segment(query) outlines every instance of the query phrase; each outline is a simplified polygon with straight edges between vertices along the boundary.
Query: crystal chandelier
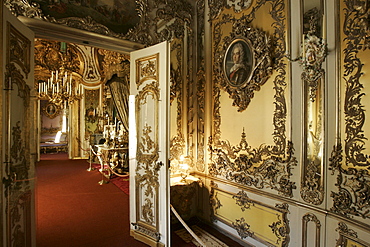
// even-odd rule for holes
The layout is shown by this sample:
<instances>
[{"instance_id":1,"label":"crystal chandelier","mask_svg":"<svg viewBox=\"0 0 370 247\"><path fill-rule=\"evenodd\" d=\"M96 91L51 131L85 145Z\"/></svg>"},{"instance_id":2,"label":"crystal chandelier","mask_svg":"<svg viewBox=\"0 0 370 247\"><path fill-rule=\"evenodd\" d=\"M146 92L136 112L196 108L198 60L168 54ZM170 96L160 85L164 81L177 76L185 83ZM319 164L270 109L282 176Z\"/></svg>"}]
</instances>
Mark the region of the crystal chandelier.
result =
<instances>
[{"instance_id":1,"label":"crystal chandelier","mask_svg":"<svg viewBox=\"0 0 370 247\"><path fill-rule=\"evenodd\" d=\"M59 106L62 108L64 103L64 107L74 102L74 101L82 99L81 91L79 85L77 85L73 79L72 73L68 73L63 68L60 73L57 69L56 71L52 71L51 76L47 81L40 81L38 84L38 98L41 100L46 100Z\"/></svg>"}]
</instances>

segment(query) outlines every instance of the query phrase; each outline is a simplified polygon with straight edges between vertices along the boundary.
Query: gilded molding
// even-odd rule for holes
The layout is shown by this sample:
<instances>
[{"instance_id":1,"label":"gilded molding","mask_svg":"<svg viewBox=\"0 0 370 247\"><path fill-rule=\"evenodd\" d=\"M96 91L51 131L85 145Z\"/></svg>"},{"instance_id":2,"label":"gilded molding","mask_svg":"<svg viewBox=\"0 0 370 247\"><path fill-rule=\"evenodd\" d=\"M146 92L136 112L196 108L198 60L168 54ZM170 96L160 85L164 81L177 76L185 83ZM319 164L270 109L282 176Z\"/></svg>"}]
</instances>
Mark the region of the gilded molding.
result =
<instances>
[{"instance_id":1,"label":"gilded molding","mask_svg":"<svg viewBox=\"0 0 370 247\"><path fill-rule=\"evenodd\" d=\"M306 247L308 246L307 244L308 236L307 238L308 223L310 222L314 222L316 227L315 236L315 247L320 247L321 233L321 225L320 221L316 216L316 215L309 213L308 213L304 215L302 219L302 247Z\"/></svg>"},{"instance_id":2,"label":"gilded molding","mask_svg":"<svg viewBox=\"0 0 370 247\"><path fill-rule=\"evenodd\" d=\"M253 204L254 206L253 201L250 200L246 192L245 191L241 191L237 193L239 194L233 195L233 197L232 198L236 200L236 203L239 207L240 205L241 210L244 211L247 209L251 209L250 208Z\"/></svg>"},{"instance_id":3,"label":"gilded molding","mask_svg":"<svg viewBox=\"0 0 370 247\"><path fill-rule=\"evenodd\" d=\"M31 3L27 0L21 0L23 1L15 0L4 0L4 5L11 11L13 15L18 16L24 16L30 18L34 18L52 22L53 18L49 16L45 16L42 12L38 3L32 2Z\"/></svg>"},{"instance_id":4,"label":"gilded molding","mask_svg":"<svg viewBox=\"0 0 370 247\"><path fill-rule=\"evenodd\" d=\"M276 204L275 208L279 209L279 211L283 212L282 218L279 218L282 216L278 215L279 221L275 222L268 226L272 229L272 231L278 239L277 244L281 244L281 246L289 246L290 237L289 234L290 234L289 221L287 217L287 213L289 213L288 206L288 204L283 203L285 204Z\"/></svg>"},{"instance_id":5,"label":"gilded molding","mask_svg":"<svg viewBox=\"0 0 370 247\"><path fill-rule=\"evenodd\" d=\"M205 171L205 153L206 149L205 126L205 97L206 93L205 90L206 84L205 67L205 51L204 46L205 24L205 14L206 0L198 0L196 3L196 18L197 22L196 31L197 36L196 39L196 58L197 56L196 65L196 77L195 86L196 104L195 109L197 109L196 126L196 144L194 144L196 147L196 157L195 166L198 171L204 173Z\"/></svg>"},{"instance_id":6,"label":"gilded molding","mask_svg":"<svg viewBox=\"0 0 370 247\"><path fill-rule=\"evenodd\" d=\"M222 205L223 206L220 201L215 194L215 189L219 188L218 187L218 185L213 181L211 181L210 184L211 189L209 197L211 210L211 215L210 215L212 220L215 221L216 219L215 214L215 210L219 209Z\"/></svg>"},{"instance_id":7,"label":"gilded molding","mask_svg":"<svg viewBox=\"0 0 370 247\"><path fill-rule=\"evenodd\" d=\"M274 207L249 198L245 191L240 191L239 193L235 194L218 188L218 185L212 180L210 184L211 188L210 198L211 214L211 220L219 220L228 225L234 228L242 239L249 237L253 238L269 246L273 245L284 246L289 246L290 238L290 230L288 217L289 209L288 211L289 206L287 203L277 204ZM269 228L276 238L275 240L269 239L261 232L252 231L251 228L255 229L256 225L252 225L248 224L248 219L246 215L250 214L251 210L256 210L256 209L276 216L277 220L266 226ZM235 212L237 219L233 218L235 214L232 214L231 218L226 218L227 216L218 214L217 212L223 205L217 195L219 193L223 194L222 198L225 198L225 194L229 195L240 208L241 212ZM226 201L225 203L230 203L230 201Z\"/></svg>"},{"instance_id":8,"label":"gilded molding","mask_svg":"<svg viewBox=\"0 0 370 247\"><path fill-rule=\"evenodd\" d=\"M8 206L8 210L10 218L14 220L9 221L10 226L9 227L13 230L10 234L9 245L12 246L29 246L31 242L32 237L28 230L32 227L31 224L31 214L32 208L31 204L32 198L32 192L28 188L24 191L17 190L16 194L12 195L13 199Z\"/></svg>"},{"instance_id":9,"label":"gilded molding","mask_svg":"<svg viewBox=\"0 0 370 247\"><path fill-rule=\"evenodd\" d=\"M219 86L229 94L229 96L233 101L233 106L237 107L239 112L246 110L251 100L254 96L255 92L260 90L270 76L273 70L272 63L272 41L263 30L251 27L249 21L243 18L239 19L228 15L223 15L221 21L216 24L215 31L217 36L221 38L222 28L226 23L233 22L233 31L227 36L223 36L222 40L218 40L214 43L215 49L213 69L214 79ZM229 79L228 73L226 67L227 60L233 44L243 41L248 44L253 61L249 61L251 68L247 67L250 71L248 76L244 83L232 83Z\"/></svg>"},{"instance_id":10,"label":"gilded molding","mask_svg":"<svg viewBox=\"0 0 370 247\"><path fill-rule=\"evenodd\" d=\"M156 231L154 231L150 228L146 226L140 224L136 225L134 224L136 228L136 231L141 233L145 235L146 236L148 236L155 240L157 242L159 242L160 238L160 233Z\"/></svg>"},{"instance_id":11,"label":"gilded molding","mask_svg":"<svg viewBox=\"0 0 370 247\"><path fill-rule=\"evenodd\" d=\"M112 31L107 27L93 20L92 17L88 16L86 18L72 17L65 18L61 19L57 19L53 17L45 15L42 11L39 4L34 2L29 2L29 0L24 0L20 1L14 0L5 0L5 6L11 11L13 15L18 16L25 16L25 17L38 19L52 23L63 25L70 27L88 31L116 38L125 39L125 34L118 34Z\"/></svg>"},{"instance_id":12,"label":"gilded molding","mask_svg":"<svg viewBox=\"0 0 370 247\"><path fill-rule=\"evenodd\" d=\"M26 77L27 79L30 72L30 63L31 41L23 35L8 22L7 23L7 45L8 49L7 54L7 64L11 63L15 63L20 66Z\"/></svg>"},{"instance_id":13,"label":"gilded molding","mask_svg":"<svg viewBox=\"0 0 370 247\"><path fill-rule=\"evenodd\" d=\"M133 29L132 29L124 36L129 40L150 46L165 40L169 41L175 38L182 38L184 34L184 27L189 25L192 20L193 7L187 1L168 1L164 2L160 0L148 1L150 0L136 0L138 14L141 19L138 25Z\"/></svg>"},{"instance_id":14,"label":"gilded molding","mask_svg":"<svg viewBox=\"0 0 370 247\"><path fill-rule=\"evenodd\" d=\"M217 18L220 14L224 8L227 9L233 9L234 13L239 13L251 7L253 0L242 0L238 1L234 0L229 1L225 0L209 0L209 6L210 12L209 17L210 15L210 20L213 20Z\"/></svg>"},{"instance_id":15,"label":"gilded molding","mask_svg":"<svg viewBox=\"0 0 370 247\"><path fill-rule=\"evenodd\" d=\"M339 191L336 192L332 191L331 196L333 199L333 206L330 210L335 213L342 215L349 218L356 216L366 219L370 219L370 196L368 192L370 189L370 176L369 172L370 164L370 158L368 154L364 154L365 148L365 142L368 138L364 136L365 112L364 106L362 102L365 93L362 91L364 87L360 81L364 73L363 69L364 63L361 59L362 56L367 56L361 52L369 48L369 36L367 31L369 25L367 21L369 9L368 1L358 1L354 3L345 0L344 5L343 41L345 45L342 61L344 62L343 73L343 84L345 94L343 99L344 107L343 111L344 117L343 121L345 133L345 137L342 144L339 142L334 146L330 160L329 168L332 172L332 175L337 174L337 181L335 185Z\"/></svg>"},{"instance_id":16,"label":"gilded molding","mask_svg":"<svg viewBox=\"0 0 370 247\"><path fill-rule=\"evenodd\" d=\"M293 149L290 143L286 151L287 155L284 157L274 154L271 146L262 144L259 148L253 148L248 145L245 132L243 131L240 143L236 146L231 146L228 141L220 141L217 146L217 148L212 147L210 148L213 156L213 161L209 168L210 175L215 176L223 176L227 179L243 185L253 186L259 189L270 188L277 191L281 196L293 197L293 189L296 189L295 183L289 180L291 173L291 167L297 165L297 160L292 155Z\"/></svg>"},{"instance_id":17,"label":"gilded molding","mask_svg":"<svg viewBox=\"0 0 370 247\"><path fill-rule=\"evenodd\" d=\"M126 76L130 77L129 76L130 72L129 64L130 58L129 54L124 54L116 52L103 49L97 49L97 54L103 56L103 58L100 64L99 72L102 76L103 77L105 82L111 79L114 74L116 74L121 77Z\"/></svg>"},{"instance_id":18,"label":"gilded molding","mask_svg":"<svg viewBox=\"0 0 370 247\"><path fill-rule=\"evenodd\" d=\"M305 168L305 175L302 179L301 186L301 191L300 191L302 199L306 202L311 203L315 205L319 205L323 202L325 195L324 187L322 181L321 168L321 164L316 164L315 161L312 161L305 165L304 170Z\"/></svg>"},{"instance_id":19,"label":"gilded molding","mask_svg":"<svg viewBox=\"0 0 370 247\"><path fill-rule=\"evenodd\" d=\"M198 114L197 119L197 154L196 167L197 171L202 172L206 171L205 170L205 155L204 150L206 150L206 141L204 132L205 132L205 96L205 88L206 82L204 64L204 60L202 60L201 65L197 73L197 90L196 94L198 106L197 110Z\"/></svg>"},{"instance_id":20,"label":"gilded molding","mask_svg":"<svg viewBox=\"0 0 370 247\"><path fill-rule=\"evenodd\" d=\"M246 221L244 218L239 218L241 219L236 219L235 222L232 222L232 225L236 230L241 238L242 239L249 237L253 237L254 233L250 230L250 226Z\"/></svg>"},{"instance_id":21,"label":"gilded molding","mask_svg":"<svg viewBox=\"0 0 370 247\"><path fill-rule=\"evenodd\" d=\"M309 96L311 101L315 103L319 83L317 82L323 80L325 74L325 70L321 67L326 58L327 54L327 45L326 40L316 35L318 27L317 24L318 16L312 16L308 24L310 28L306 34L304 34L304 38L302 46L302 56L300 59L300 63L302 67L303 71L301 76L303 81L307 85L310 90Z\"/></svg>"},{"instance_id":22,"label":"gilded molding","mask_svg":"<svg viewBox=\"0 0 370 247\"><path fill-rule=\"evenodd\" d=\"M14 163L23 162L25 161L25 153L26 151L25 146L22 139L22 135L21 124L19 120L12 128L12 132L13 142L10 149L10 154L12 159ZM26 168L29 168L29 164L28 167ZM26 175L28 174L23 174Z\"/></svg>"},{"instance_id":23,"label":"gilded molding","mask_svg":"<svg viewBox=\"0 0 370 247\"><path fill-rule=\"evenodd\" d=\"M137 136L138 140L137 147L137 164L135 174L135 179L137 199L136 206L138 223L146 226L140 229L147 229L142 233L153 238L159 229L159 193L159 169L163 166L162 162L158 162L159 156L158 118L159 84L157 80L158 76L158 54L143 58L135 61L137 68L137 75L136 85L139 91L136 96L136 109L137 117L141 117L145 110L153 111L151 118L144 121L142 126L137 126ZM145 233L150 225L150 232ZM149 101L153 103L149 105ZM149 106L152 108L148 109Z\"/></svg>"},{"instance_id":24,"label":"gilded molding","mask_svg":"<svg viewBox=\"0 0 370 247\"><path fill-rule=\"evenodd\" d=\"M23 104L25 108L30 106L30 92L31 90L24 80L24 77L19 69L18 70L14 64L15 63L11 63L6 65L6 69L5 76L6 79L4 84L4 89L8 90L12 90L13 88L13 84L16 84L18 89L18 93L19 97L23 100Z\"/></svg>"},{"instance_id":25,"label":"gilded molding","mask_svg":"<svg viewBox=\"0 0 370 247\"><path fill-rule=\"evenodd\" d=\"M366 247L370 245L370 243L368 243L358 238L358 234L354 230L349 228L345 223L342 222L338 223L338 227L335 231L339 232L339 237L336 244L336 247L347 246Z\"/></svg>"},{"instance_id":26,"label":"gilded molding","mask_svg":"<svg viewBox=\"0 0 370 247\"><path fill-rule=\"evenodd\" d=\"M141 86L144 81L149 80L154 80L154 82L152 83L158 84L158 54L155 54L155 55L141 59L136 61L136 73L137 71L136 78L136 85L138 89Z\"/></svg>"},{"instance_id":27,"label":"gilded molding","mask_svg":"<svg viewBox=\"0 0 370 247\"><path fill-rule=\"evenodd\" d=\"M71 17L55 20L57 19L52 19L52 22L58 24L65 25L69 27L75 28L92 32L108 36L113 37L124 39L124 35L122 34L118 34L112 31L107 27L93 20L92 17L88 16L85 18Z\"/></svg>"},{"instance_id":28,"label":"gilded molding","mask_svg":"<svg viewBox=\"0 0 370 247\"><path fill-rule=\"evenodd\" d=\"M277 191L280 195L288 197L293 197L293 189L296 189L295 183L290 180L292 166L297 166L297 161L293 154L294 149L292 143L286 140L286 127L285 127L287 111L287 106L285 96L286 86L286 69L287 69L285 57L286 48L285 35L286 26L285 25L286 19L284 11L286 10L285 1L279 0L265 0L257 2L248 15L243 15L237 23L250 23L254 17L259 8L266 4L271 4L270 13L273 20L274 31L271 37L275 42L273 70L276 75L273 81L273 87L275 91L274 100L274 104L275 108L273 116L273 122L274 130L273 134L274 145L261 144L258 148L251 148L247 143L244 130L242 134L242 140L238 145L234 146L227 141L222 140L220 128L221 124L220 107L220 88L219 81L216 80L213 87L213 132L211 137L209 137L208 143L212 158L208 173L212 176L222 176L241 185L253 186L259 189L269 188ZM227 15L220 16L220 22L214 21L213 47L218 47L222 39L221 25L234 17ZM219 57L215 56L214 59L220 63ZM234 26L235 30L242 27Z\"/></svg>"},{"instance_id":29,"label":"gilded molding","mask_svg":"<svg viewBox=\"0 0 370 247\"><path fill-rule=\"evenodd\" d=\"M182 75L183 67L183 63L182 52L184 48L184 44L183 40L179 39L175 39L171 44L171 58L170 65L171 63L170 72L170 103L171 107L174 107L172 102L176 101L176 131L175 129L176 134L171 138L170 143L170 160L179 160L181 155L186 155L186 148L185 139L182 130L183 102L182 98L183 92L183 73Z\"/></svg>"}]
</instances>

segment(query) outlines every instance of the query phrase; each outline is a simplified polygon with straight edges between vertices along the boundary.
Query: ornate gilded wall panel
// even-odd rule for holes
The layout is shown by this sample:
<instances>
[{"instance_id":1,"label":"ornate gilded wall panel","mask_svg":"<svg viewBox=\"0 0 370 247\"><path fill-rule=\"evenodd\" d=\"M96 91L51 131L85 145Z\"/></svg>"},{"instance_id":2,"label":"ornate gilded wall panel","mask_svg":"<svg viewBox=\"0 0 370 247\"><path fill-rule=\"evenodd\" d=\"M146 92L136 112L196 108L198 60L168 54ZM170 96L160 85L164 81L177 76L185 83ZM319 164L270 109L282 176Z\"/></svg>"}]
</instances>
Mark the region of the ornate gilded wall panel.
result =
<instances>
[{"instance_id":1,"label":"ornate gilded wall panel","mask_svg":"<svg viewBox=\"0 0 370 247\"><path fill-rule=\"evenodd\" d=\"M24 36L9 23L7 25L8 40L7 38L7 47L10 47L9 48L7 56L7 64L11 63L15 63L19 65L26 76L26 78L27 78L30 71L30 61L31 43L29 39L28 39Z\"/></svg>"},{"instance_id":2,"label":"ornate gilded wall panel","mask_svg":"<svg viewBox=\"0 0 370 247\"><path fill-rule=\"evenodd\" d=\"M158 161L159 156L158 115L159 88L158 75L158 54L136 60L137 76L136 85L139 91L136 97L137 139L137 164L135 173L136 193L136 216L137 222L135 223L138 231L158 241L160 237L157 233L159 232L159 219L158 198L159 180L158 173L161 165Z\"/></svg>"},{"instance_id":3,"label":"ornate gilded wall panel","mask_svg":"<svg viewBox=\"0 0 370 247\"><path fill-rule=\"evenodd\" d=\"M286 197L293 197L293 191L296 187L295 183L291 181L291 168L297 164L297 160L293 155L293 145L286 137L287 102L286 101L288 73L285 55L287 49L285 40L286 34L286 22L287 10L286 1L282 0L265 1L254 2L251 8L242 11L239 15L225 2L219 2L220 13L211 13L210 17L213 27L213 102L213 115L212 136L209 140L209 148L212 158L209 168L209 174L227 179L243 185L252 186L262 190L268 188ZM272 119L273 130L272 137L273 145L261 144L257 147L250 146L247 141L247 132L256 132L257 130L241 127L240 132L242 137L239 144L231 144L229 140L224 139L221 134L225 136L230 133L221 133L221 128L223 117L221 113L221 101L225 101L222 97L229 92L225 76L222 75L224 54L233 38L238 36L242 37L261 33L261 34L254 37L259 38L259 49L254 44L251 49L254 50L253 56L260 58L253 60L256 71L267 69L261 73L251 74L251 79L253 87L252 92L259 90L263 84L263 88L271 87L274 95L266 101L261 98L256 99L258 93L253 94L253 101L249 101L234 99L233 103L236 107L235 114L229 113L228 118L236 117L239 121L244 121L251 126L253 117L248 115L249 103L257 101L264 105L271 103L272 115L265 116L267 122ZM259 19L258 10L267 11L268 18L264 18L264 27L270 26L268 30L263 30L254 21ZM215 2L211 2L210 7L214 8ZM271 37L262 34L267 31ZM236 133L237 129L233 128L231 133ZM243 122L238 122L238 126L243 126ZM267 130L258 129L259 133ZM237 109L244 112L237 113ZM248 97L243 93L242 97ZM244 83L241 87L249 84ZM255 128L260 127L254 124ZM257 49L260 54L256 54Z\"/></svg>"},{"instance_id":4,"label":"ornate gilded wall panel","mask_svg":"<svg viewBox=\"0 0 370 247\"><path fill-rule=\"evenodd\" d=\"M338 224L338 228L335 230L339 233L339 237L336 244L336 247L343 247L341 246L350 247L365 247L370 246L370 243L364 241L359 238L358 239L358 234L354 230L349 228L345 223L341 222Z\"/></svg>"},{"instance_id":5,"label":"ornate gilded wall panel","mask_svg":"<svg viewBox=\"0 0 370 247\"><path fill-rule=\"evenodd\" d=\"M100 121L99 117L99 113L97 113L97 109L101 109L99 106L100 95L101 93L100 89L94 90L85 89L84 93L85 97L85 104L84 108L85 110L85 132L86 130L85 136L87 137L91 135L92 134L102 132L102 131L99 121Z\"/></svg>"},{"instance_id":6,"label":"ornate gilded wall panel","mask_svg":"<svg viewBox=\"0 0 370 247\"><path fill-rule=\"evenodd\" d=\"M185 32L180 38L174 38L170 44L170 89L171 115L170 122L171 120L170 155L170 161L179 160L181 156L188 156L185 146L185 137L183 133L183 124L182 119L186 116L183 109L184 101L184 86L186 89L185 81L186 75L183 74L187 72L183 70L185 65L183 56L184 52L184 48L188 45L184 41Z\"/></svg>"},{"instance_id":7,"label":"ornate gilded wall panel","mask_svg":"<svg viewBox=\"0 0 370 247\"><path fill-rule=\"evenodd\" d=\"M4 153L5 175L2 179L6 204L6 215L7 237L6 242L11 246L31 246L31 234L30 230L32 226L31 209L31 201L33 185L32 179L33 171L31 166L30 141L30 136L32 125L30 114L31 113L30 94L31 90L25 79L31 68L26 63L30 62L30 50L18 53L20 48L17 44L27 44L25 48L30 49L31 41L18 32L14 35L13 28L8 28L8 40L12 40L12 44L8 43L8 56L4 81L4 95L3 99L4 107L4 117L3 119L5 128L4 135ZM20 43L16 40L20 38ZM17 60L17 56L22 57ZM28 58L24 57L26 53Z\"/></svg>"},{"instance_id":8,"label":"ornate gilded wall panel","mask_svg":"<svg viewBox=\"0 0 370 247\"><path fill-rule=\"evenodd\" d=\"M217 184L211 181L211 188L210 199L212 216L213 220L218 220L236 229L241 239L253 238L262 243L268 246L289 246L290 238L290 230L289 221L287 216L289 212L287 204L276 204L275 207L271 206L249 198L245 191L240 191L239 193L235 194L218 188Z\"/></svg>"},{"instance_id":9,"label":"ornate gilded wall panel","mask_svg":"<svg viewBox=\"0 0 370 247\"><path fill-rule=\"evenodd\" d=\"M370 157L368 152L369 144L367 141L369 133L369 124L366 120L366 110L369 106L370 102L364 95L369 92L366 73L369 70L367 61L369 56L368 15L370 9L367 1L341 1L341 25L343 29L341 33L342 56L341 61L341 87L340 98L342 103L339 110L340 114L340 126L337 145L333 147L330 163L331 176L336 176L336 191L331 191L332 204L331 211L340 215L351 218L357 216L359 220L368 220L370 217L370 197L368 192L370 189Z\"/></svg>"},{"instance_id":10,"label":"ornate gilded wall panel","mask_svg":"<svg viewBox=\"0 0 370 247\"><path fill-rule=\"evenodd\" d=\"M307 237L308 231L308 226L309 222L313 222L315 225L315 233L314 246L316 247L320 247L321 233L321 225L320 221L314 214L308 213L304 215L302 219L302 247L306 247L311 245L308 245L308 235Z\"/></svg>"},{"instance_id":11,"label":"ornate gilded wall panel","mask_svg":"<svg viewBox=\"0 0 370 247\"><path fill-rule=\"evenodd\" d=\"M325 79L325 71L322 66L327 54L326 40L324 40L318 30L322 29L322 16L321 11L316 8L306 12L303 19L309 21L303 25L311 27L303 34L302 54L299 60L302 67L303 72L301 76L303 82L304 94L304 153L304 157L303 168L301 178L301 196L304 201L316 205L320 205L324 200L325 195L324 190L324 160L323 156L324 140L324 113L325 93L324 89Z\"/></svg>"}]
</instances>

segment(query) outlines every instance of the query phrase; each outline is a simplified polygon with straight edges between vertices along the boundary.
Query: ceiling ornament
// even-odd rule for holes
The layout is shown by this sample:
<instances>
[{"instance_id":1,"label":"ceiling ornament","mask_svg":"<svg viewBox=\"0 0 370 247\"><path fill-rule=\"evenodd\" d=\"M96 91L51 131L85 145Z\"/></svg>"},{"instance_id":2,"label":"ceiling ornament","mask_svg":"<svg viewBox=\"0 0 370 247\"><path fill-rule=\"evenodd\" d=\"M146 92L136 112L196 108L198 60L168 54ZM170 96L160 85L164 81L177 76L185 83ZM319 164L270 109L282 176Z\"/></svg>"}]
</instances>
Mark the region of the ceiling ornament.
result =
<instances>
[{"instance_id":1,"label":"ceiling ornament","mask_svg":"<svg viewBox=\"0 0 370 247\"><path fill-rule=\"evenodd\" d=\"M102 78L99 72L98 64L97 63L95 53L96 48L88 46L76 45L76 49L80 51L81 57L83 60L84 68L83 66L82 80L83 84L91 86L98 85L101 83Z\"/></svg>"},{"instance_id":2,"label":"ceiling ornament","mask_svg":"<svg viewBox=\"0 0 370 247\"><path fill-rule=\"evenodd\" d=\"M230 1L224 0L209 0L210 18L212 20L218 17L221 12L224 8L227 9L233 9L234 13L239 13L245 10L250 8L253 2L253 0L228 0Z\"/></svg>"},{"instance_id":3,"label":"ceiling ornament","mask_svg":"<svg viewBox=\"0 0 370 247\"><path fill-rule=\"evenodd\" d=\"M98 49L94 51L96 51L97 55L102 57L101 61L99 60L100 67L98 69L98 73L102 76L103 80L104 83L112 78L113 75L116 74L120 77L130 76L129 75L130 71L129 70L129 65L130 55L128 54L124 54L113 51L111 51L103 49Z\"/></svg>"},{"instance_id":4,"label":"ceiling ornament","mask_svg":"<svg viewBox=\"0 0 370 247\"><path fill-rule=\"evenodd\" d=\"M112 31L107 27L99 23L92 19L92 17L88 16L86 18L72 17L65 18L56 20L54 18L52 22L58 24L65 25L69 27L75 28L92 32L112 37L121 38L125 37L124 36L123 34L119 34L115 33Z\"/></svg>"},{"instance_id":5,"label":"ceiling ornament","mask_svg":"<svg viewBox=\"0 0 370 247\"><path fill-rule=\"evenodd\" d=\"M367 192L370 191L370 155L365 153L365 148L368 137L364 136L365 115L365 107L362 102L365 93L363 92L364 86L361 82L362 76L366 73L363 71L364 63L361 58L367 59L367 53L362 52L368 49L369 42L366 30L369 30L368 16L369 10L369 6L366 1L357 1L355 6L350 2L346 2L347 5L343 8L345 18L343 26L344 44L342 61L344 62L343 69L343 78L342 82L344 94L342 106L345 108L340 110L343 116L342 124L345 131L343 134L344 140L338 142L333 148L330 160L329 168L332 172L332 175L337 175L337 181L335 184L337 191L332 191L333 205L330 211L349 218L356 216L366 219L370 219L370 194Z\"/></svg>"},{"instance_id":6,"label":"ceiling ornament","mask_svg":"<svg viewBox=\"0 0 370 247\"><path fill-rule=\"evenodd\" d=\"M46 16L41 9L39 4L34 2L29 2L29 0L21 0L23 1L15 0L5 0L4 5L11 11L13 15L18 16L25 16L25 17L38 19L52 23L64 25L70 27L88 31L108 36L118 38L125 39L124 34L118 34L112 31L107 27L93 20L92 17L88 16L86 18L72 17L57 19L51 16Z\"/></svg>"},{"instance_id":7,"label":"ceiling ornament","mask_svg":"<svg viewBox=\"0 0 370 247\"><path fill-rule=\"evenodd\" d=\"M11 11L13 15L18 16L24 16L30 18L34 18L43 20L51 22L55 19L49 16L45 16L42 12L38 3L32 2L31 3L27 0L21 0L23 1L15 0L4 0L4 5Z\"/></svg>"},{"instance_id":8,"label":"ceiling ornament","mask_svg":"<svg viewBox=\"0 0 370 247\"><path fill-rule=\"evenodd\" d=\"M183 38L186 32L191 33L190 28L193 17L192 15L193 11L192 5L185 1L169 1L165 2L158 0L151 1L147 0L137 0L136 2L138 7L137 9L139 17L141 18L139 24L133 29L129 30L125 37L129 40L150 46L166 40L169 41L176 38ZM186 28L190 30L185 30Z\"/></svg>"}]
</instances>

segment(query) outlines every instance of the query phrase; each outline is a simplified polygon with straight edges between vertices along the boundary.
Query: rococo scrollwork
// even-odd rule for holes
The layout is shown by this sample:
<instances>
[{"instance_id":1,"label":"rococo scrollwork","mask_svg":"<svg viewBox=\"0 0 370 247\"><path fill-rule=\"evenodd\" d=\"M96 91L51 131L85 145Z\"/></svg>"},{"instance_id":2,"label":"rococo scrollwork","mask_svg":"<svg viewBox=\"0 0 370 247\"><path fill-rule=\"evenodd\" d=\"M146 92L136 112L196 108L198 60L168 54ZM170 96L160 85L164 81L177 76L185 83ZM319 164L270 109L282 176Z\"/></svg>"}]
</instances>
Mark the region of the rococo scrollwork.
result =
<instances>
[{"instance_id":1,"label":"rococo scrollwork","mask_svg":"<svg viewBox=\"0 0 370 247\"><path fill-rule=\"evenodd\" d=\"M286 51L285 32L285 2L280 0L273 1L265 0L255 4L250 14L237 19L231 15L227 14L221 15L213 24L214 28L213 35L214 40L213 45L215 51L213 72L215 81L213 88L214 107L213 124L213 136L209 138L209 149L211 153L211 164L209 167L209 174L212 176L219 176L242 185L253 186L259 189L269 188L276 191L281 195L289 197L293 197L293 191L296 187L294 182L290 181L292 166L296 165L297 161L293 154L293 146L291 142L286 139L286 124L287 106L285 97L286 83L286 64L285 55ZM274 145L261 144L258 148L253 148L248 145L244 131L243 130L241 142L237 145L232 145L227 141L221 140L221 130L220 132L221 121L220 110L221 84L226 83L222 69L225 48L232 41L234 36L228 36L224 39L230 42L223 41L222 27L227 23L234 23L232 35L239 35L249 31L242 29L251 23L258 9L265 5L271 5L270 14L273 21L274 32L271 38L274 42L273 58L274 64L267 61L270 57L266 60L262 59L262 53L266 55L272 54L265 51L254 56L261 58L260 62L268 63L267 69L271 69L268 74L274 71L273 86L275 92L273 105L275 106L273 117L273 123L274 127L273 136ZM266 36L260 35L258 37L262 38L261 44L261 48L271 49L265 41ZM259 61L255 60L255 67L258 66ZM267 75L265 71L261 75ZM258 50L255 46L253 50Z\"/></svg>"},{"instance_id":2,"label":"rococo scrollwork","mask_svg":"<svg viewBox=\"0 0 370 247\"><path fill-rule=\"evenodd\" d=\"M336 245L337 247L346 246L351 246L362 247L369 246L369 243L366 242L358 238L358 233L348 227L345 223L341 222L340 222L336 231L338 231L340 236L339 237L336 243Z\"/></svg>"},{"instance_id":3,"label":"rococo scrollwork","mask_svg":"<svg viewBox=\"0 0 370 247\"><path fill-rule=\"evenodd\" d=\"M233 100L233 105L237 107L239 111L244 111L248 106L251 100L254 96L255 91L259 91L271 74L273 69L272 66L272 42L265 32L259 29L250 27L245 21L234 19L233 30L230 35L223 38L215 52L216 64L219 68L215 67L215 78L219 83L222 88L226 91Z\"/></svg>"},{"instance_id":4,"label":"rococo scrollwork","mask_svg":"<svg viewBox=\"0 0 370 247\"><path fill-rule=\"evenodd\" d=\"M330 162L330 170L332 170L332 175L337 174L337 181L336 185L338 192L332 191L333 204L331 211L347 217L358 216L366 219L370 219L370 176L369 172L370 164L370 156L364 153L365 149L365 142L367 139L364 134L365 114L365 110L362 101L365 94L362 90L364 87L360 80L364 73L363 69L364 63L361 59L361 55L367 56L361 52L369 48L369 40L367 32L369 26L368 19L369 6L367 1L357 1L355 5L350 2L345 2L344 14L345 16L343 28L344 40L346 46L343 51L344 57L343 56L344 65L343 70L344 82L344 108L343 112L344 116L343 120L345 133L344 143L339 142L334 146Z\"/></svg>"},{"instance_id":5,"label":"rococo scrollwork","mask_svg":"<svg viewBox=\"0 0 370 247\"><path fill-rule=\"evenodd\" d=\"M288 208L288 204L284 203L285 204L276 204L276 206L275 206L279 211L283 213L281 217L279 214L278 219L280 219L276 222L274 222L268 227L270 227L277 238L277 244L281 244L281 246L289 246L290 237L289 234L290 234L289 221L287 217L287 213L289 212Z\"/></svg>"},{"instance_id":6,"label":"rococo scrollwork","mask_svg":"<svg viewBox=\"0 0 370 247\"><path fill-rule=\"evenodd\" d=\"M227 141L220 141L218 148L211 148L212 154L214 157L213 162L210 166L209 171L212 176L222 176L227 179L246 186L253 186L259 189L270 188L277 191L281 195L289 197L293 197L293 191L296 187L294 182L290 181L291 171L291 167L297 165L296 157L292 157L292 153L293 149L291 145L288 145L287 150L287 156L283 158L273 154L271 147L263 144L257 148L253 148L248 145L245 132L243 130L241 141L237 146L233 146Z\"/></svg>"}]
</instances>

